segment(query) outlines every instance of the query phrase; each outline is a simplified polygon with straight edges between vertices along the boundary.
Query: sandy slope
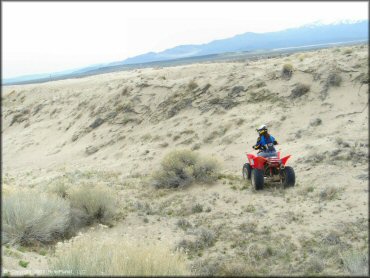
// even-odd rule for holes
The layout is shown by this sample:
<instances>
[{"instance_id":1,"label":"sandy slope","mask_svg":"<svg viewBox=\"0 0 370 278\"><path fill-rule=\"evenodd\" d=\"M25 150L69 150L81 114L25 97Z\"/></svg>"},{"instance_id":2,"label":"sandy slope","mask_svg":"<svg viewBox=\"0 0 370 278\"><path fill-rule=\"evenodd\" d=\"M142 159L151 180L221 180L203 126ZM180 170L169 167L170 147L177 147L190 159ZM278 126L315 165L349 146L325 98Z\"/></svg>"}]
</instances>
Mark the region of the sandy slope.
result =
<instances>
[{"instance_id":1,"label":"sandy slope","mask_svg":"<svg viewBox=\"0 0 370 278\"><path fill-rule=\"evenodd\" d=\"M76 171L108 171L118 173L119 178L114 181L123 202L148 203L156 213L148 214L139 206L130 212L124 220L111 229L99 231L100 236L107 237L127 236L169 241L176 245L179 240L190 235L175 225L182 216L198 227L207 227L218 232L217 244L204 251L201 259L191 258L189 262L212 260L239 257L246 250L236 238L244 237L251 243L256 236L240 231L240 224L254 222L260 234L268 228L271 242L283 237L296 246L292 248L295 259L286 266L281 264L271 265L268 273L301 273L306 271L307 258L303 256L302 245L306 238L324 237L335 231L341 231L340 240L353 247L365 248L367 244L368 192L368 46L353 46L300 53L288 56L252 61L194 64L185 66L143 69L33 85L3 87L2 105L3 167L3 182L12 186L37 186L58 176ZM279 187L271 186L262 192L247 191L243 182L234 179L224 179L211 186L198 185L179 192L172 192L153 198L155 190L146 187L135 177L150 175L157 167L164 154L175 148L193 148L204 154L215 156L222 163L223 171L233 177L240 176L246 151L251 152L257 136L255 128L261 124L267 124L271 132L280 144L277 148L284 154L293 154L289 164L294 167L297 178L297 187L285 191ZM182 215L180 211L189 210L197 202L211 208L210 212ZM310 91L300 97L292 98L291 93L298 83L310 85ZM323 273L336 274L345 272L339 264L328 262ZM340 86L326 86L328 76L335 72L343 78ZM294 69L293 76L289 80L281 77L282 66L287 63L292 64ZM322 197L329 186L339 192L332 201ZM344 227L356 225L361 227L352 234L344 232ZM240 247L229 248L233 243ZM322 121L318 124L313 123L317 119Z\"/></svg>"}]
</instances>

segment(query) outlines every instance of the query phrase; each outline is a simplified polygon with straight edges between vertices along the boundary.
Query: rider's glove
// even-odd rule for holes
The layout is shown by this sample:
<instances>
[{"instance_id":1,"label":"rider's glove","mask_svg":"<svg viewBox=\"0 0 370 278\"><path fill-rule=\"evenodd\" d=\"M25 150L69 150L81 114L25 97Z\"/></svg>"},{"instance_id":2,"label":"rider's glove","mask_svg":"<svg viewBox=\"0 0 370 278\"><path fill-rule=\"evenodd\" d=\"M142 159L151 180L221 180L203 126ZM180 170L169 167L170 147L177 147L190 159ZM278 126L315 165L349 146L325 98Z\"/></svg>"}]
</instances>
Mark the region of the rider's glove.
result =
<instances>
[{"instance_id":1,"label":"rider's glove","mask_svg":"<svg viewBox=\"0 0 370 278\"><path fill-rule=\"evenodd\" d=\"M275 145L279 144L278 143L276 140L272 143Z\"/></svg>"},{"instance_id":2,"label":"rider's glove","mask_svg":"<svg viewBox=\"0 0 370 278\"><path fill-rule=\"evenodd\" d=\"M254 149L256 150L260 148L259 147L258 145L254 145L253 148Z\"/></svg>"}]
</instances>

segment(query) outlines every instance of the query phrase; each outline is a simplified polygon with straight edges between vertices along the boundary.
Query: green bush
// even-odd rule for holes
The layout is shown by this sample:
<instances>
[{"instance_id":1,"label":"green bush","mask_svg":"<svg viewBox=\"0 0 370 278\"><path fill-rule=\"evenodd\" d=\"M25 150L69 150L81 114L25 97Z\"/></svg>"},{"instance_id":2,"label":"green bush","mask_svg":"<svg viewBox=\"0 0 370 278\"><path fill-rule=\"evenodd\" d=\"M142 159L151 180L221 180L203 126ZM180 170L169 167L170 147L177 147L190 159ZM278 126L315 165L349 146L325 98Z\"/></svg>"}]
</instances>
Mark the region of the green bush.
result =
<instances>
[{"instance_id":1,"label":"green bush","mask_svg":"<svg viewBox=\"0 0 370 278\"><path fill-rule=\"evenodd\" d=\"M70 207L68 202L57 196L27 191L22 192L18 191L7 195L3 196L2 222L3 226L2 234L3 238L3 243L18 243L23 245L27 245L39 243L49 243L65 235L70 223Z\"/></svg>"},{"instance_id":2,"label":"green bush","mask_svg":"<svg viewBox=\"0 0 370 278\"><path fill-rule=\"evenodd\" d=\"M154 173L152 179L152 184L157 188L174 188L183 187L191 184L194 182L210 183L217 180L219 168L217 161L210 158L202 158L195 152L188 150L175 150L165 156L161 163L161 169Z\"/></svg>"},{"instance_id":3,"label":"green bush","mask_svg":"<svg viewBox=\"0 0 370 278\"><path fill-rule=\"evenodd\" d=\"M68 193L69 199L71 203L73 222L80 221L82 225L90 224L96 221L103 223L109 223L113 218L115 214L115 210L116 200L114 193L108 188L103 186L87 184L83 184L71 189Z\"/></svg>"}]
</instances>

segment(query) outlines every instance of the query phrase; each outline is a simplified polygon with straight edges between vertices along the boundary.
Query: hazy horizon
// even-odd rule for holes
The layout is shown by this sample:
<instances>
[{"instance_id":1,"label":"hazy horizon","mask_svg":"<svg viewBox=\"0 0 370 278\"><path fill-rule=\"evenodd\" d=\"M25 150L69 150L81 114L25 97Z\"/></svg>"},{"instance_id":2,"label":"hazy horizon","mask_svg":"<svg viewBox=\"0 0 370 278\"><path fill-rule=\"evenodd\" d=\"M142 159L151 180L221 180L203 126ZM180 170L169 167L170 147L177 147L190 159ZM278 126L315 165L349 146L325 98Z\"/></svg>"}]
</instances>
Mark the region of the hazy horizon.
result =
<instances>
[{"instance_id":1,"label":"hazy horizon","mask_svg":"<svg viewBox=\"0 0 370 278\"><path fill-rule=\"evenodd\" d=\"M202 44L215 40L227 38L248 32L262 33L282 30L319 22L325 24L345 20L368 20L368 2L300 2L261 3L251 2L190 2L172 2L136 3L130 2L50 3L17 3L5 2L3 6L3 39L2 65L3 71L3 80L22 76L53 73L124 60L131 57L149 52L159 52L179 45Z\"/></svg>"}]
</instances>

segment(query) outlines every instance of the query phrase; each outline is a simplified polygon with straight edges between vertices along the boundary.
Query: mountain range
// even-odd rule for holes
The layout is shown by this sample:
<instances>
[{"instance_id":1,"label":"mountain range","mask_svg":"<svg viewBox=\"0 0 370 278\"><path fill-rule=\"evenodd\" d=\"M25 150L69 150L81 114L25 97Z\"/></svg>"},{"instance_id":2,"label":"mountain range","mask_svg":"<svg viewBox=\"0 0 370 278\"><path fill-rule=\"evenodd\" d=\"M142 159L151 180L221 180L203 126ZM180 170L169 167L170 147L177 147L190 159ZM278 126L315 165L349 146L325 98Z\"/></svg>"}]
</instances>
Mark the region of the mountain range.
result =
<instances>
[{"instance_id":1,"label":"mountain range","mask_svg":"<svg viewBox=\"0 0 370 278\"><path fill-rule=\"evenodd\" d=\"M3 85L19 82L29 81L43 78L56 77L70 76L98 70L109 67L140 64L159 61L166 61L192 57L198 57L213 54L219 54L233 52L250 52L272 50L282 48L289 48L300 47L308 45L315 45L337 43L342 43L354 41L368 41L368 36L369 26L368 20L353 22L339 22L331 24L311 24L275 32L257 33L249 32L237 35L230 38L215 40L208 43L202 44L181 45L159 52L151 52L128 58L124 60L106 64L93 65L75 70L71 70L54 73L32 75L3 79Z\"/></svg>"}]
</instances>

